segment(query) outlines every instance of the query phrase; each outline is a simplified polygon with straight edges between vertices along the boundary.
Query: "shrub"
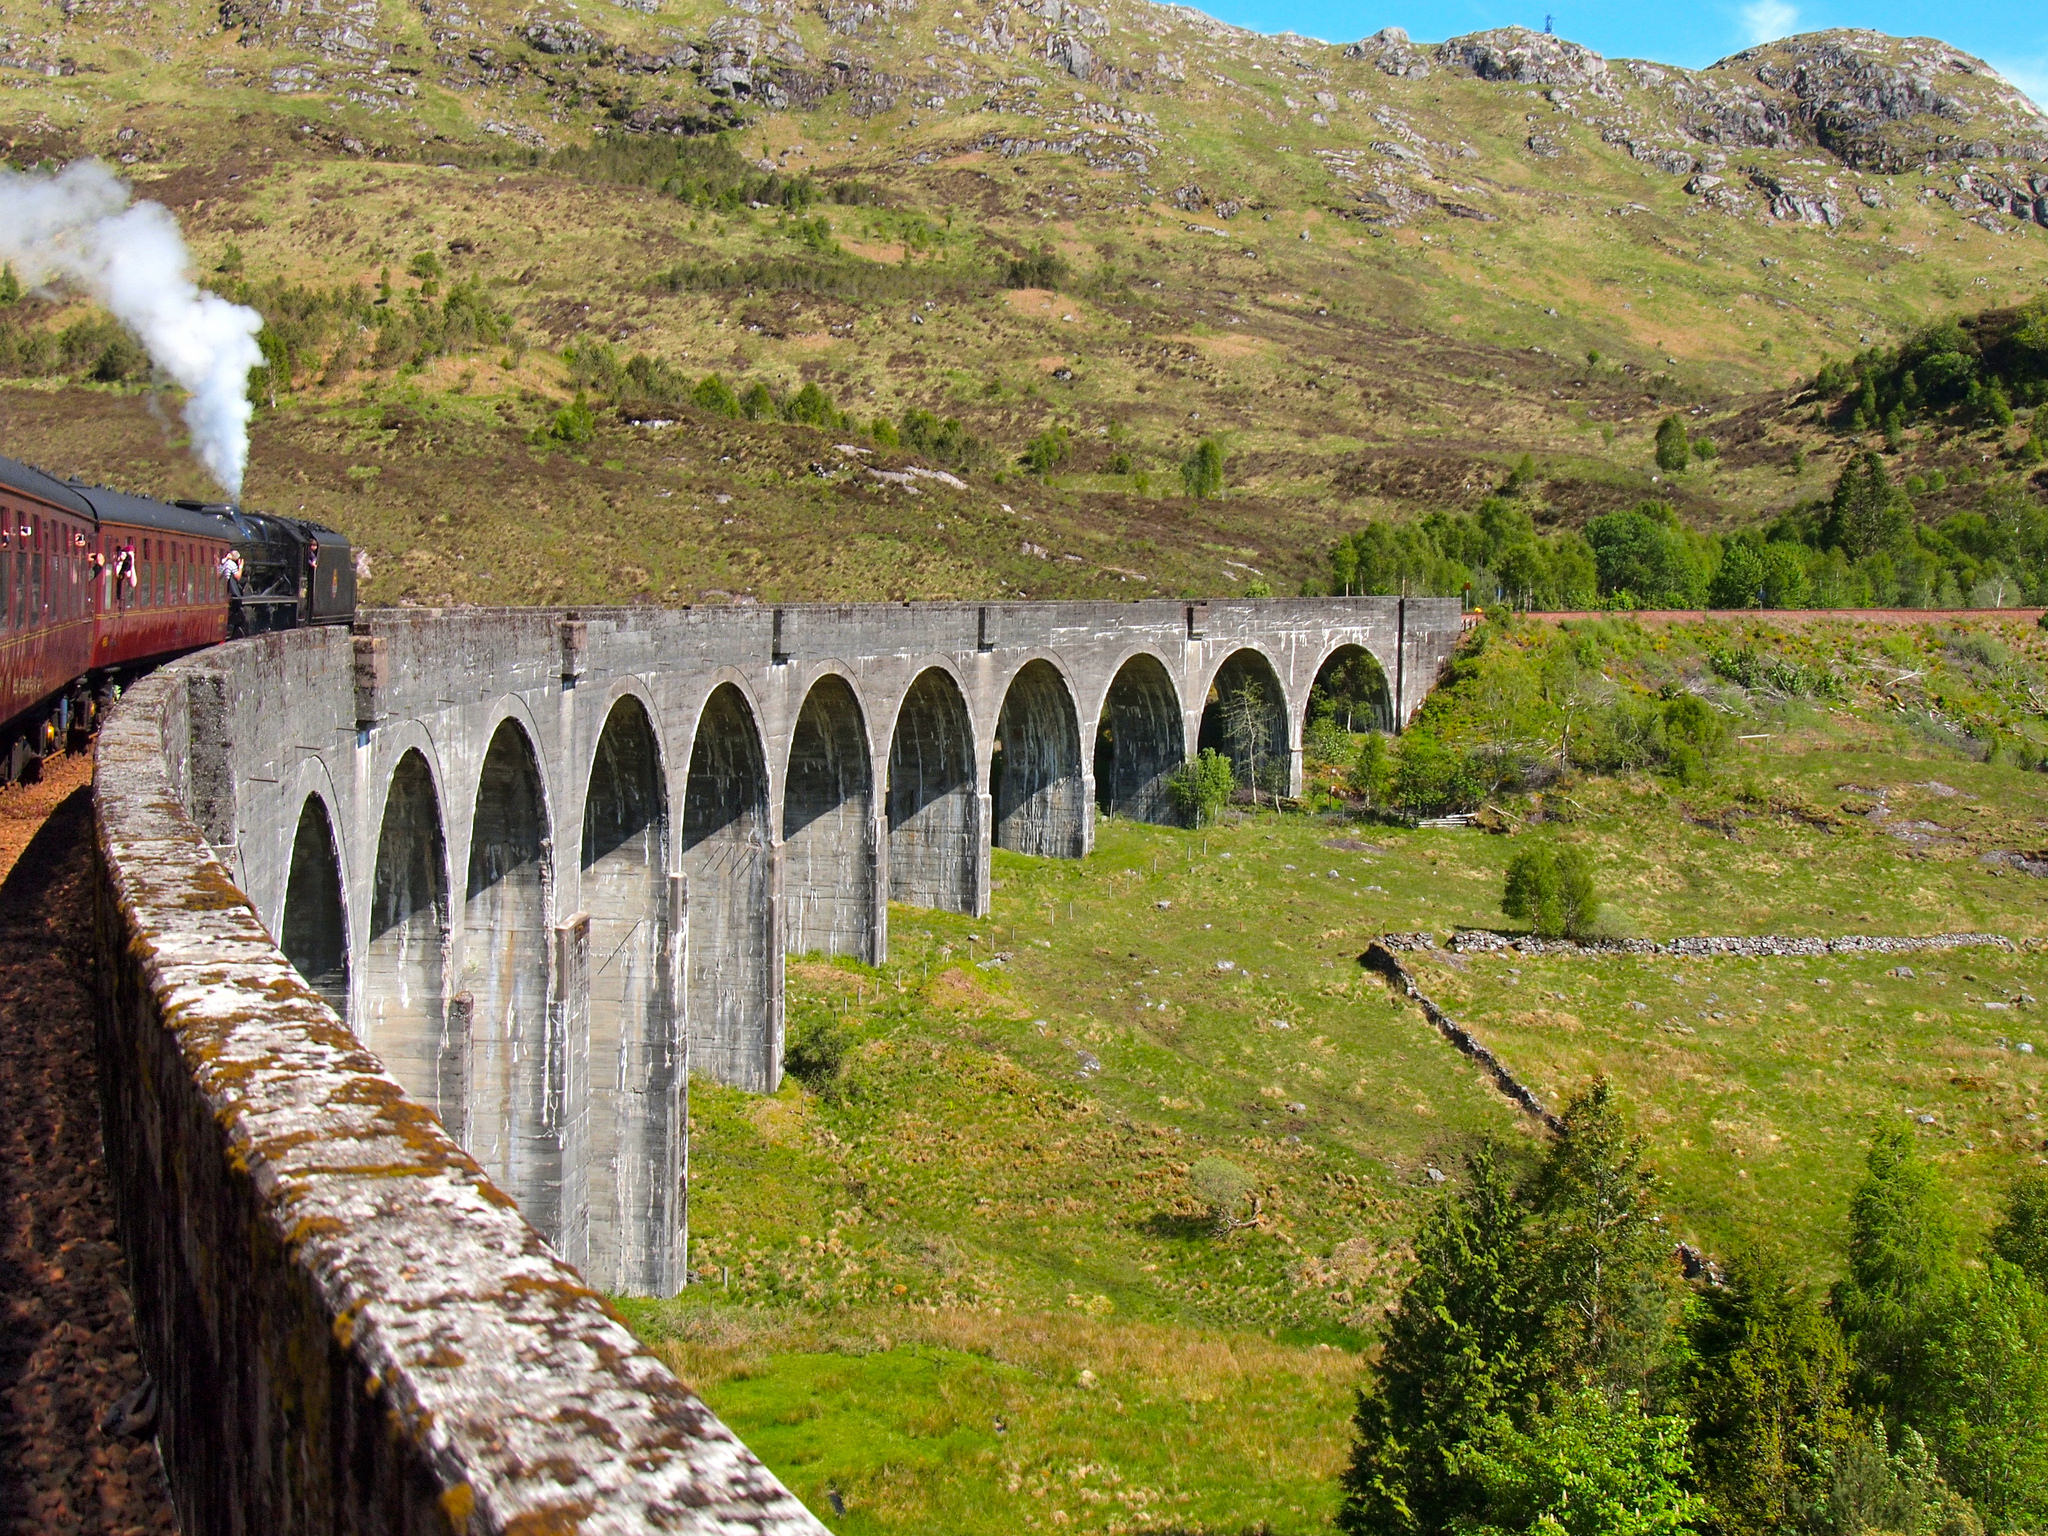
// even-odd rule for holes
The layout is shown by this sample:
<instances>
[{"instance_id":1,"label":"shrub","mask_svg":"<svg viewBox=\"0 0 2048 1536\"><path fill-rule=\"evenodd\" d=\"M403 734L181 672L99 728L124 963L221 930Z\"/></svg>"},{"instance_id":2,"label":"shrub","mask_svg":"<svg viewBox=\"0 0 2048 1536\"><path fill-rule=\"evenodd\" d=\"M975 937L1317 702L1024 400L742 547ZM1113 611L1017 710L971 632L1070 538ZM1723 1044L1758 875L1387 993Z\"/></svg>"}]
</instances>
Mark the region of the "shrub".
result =
<instances>
[{"instance_id":1,"label":"shrub","mask_svg":"<svg viewBox=\"0 0 2048 1536\"><path fill-rule=\"evenodd\" d=\"M1447 745L1439 736L1427 730L1412 730L1401 738L1396 751L1392 793L1395 804L1415 816L1429 816L1470 809L1478 803L1483 794L1480 776L1469 758Z\"/></svg>"},{"instance_id":2,"label":"shrub","mask_svg":"<svg viewBox=\"0 0 2048 1536\"><path fill-rule=\"evenodd\" d=\"M870 421L869 436L880 446L893 448L899 446L900 438L896 425L884 417L879 416Z\"/></svg>"},{"instance_id":3,"label":"shrub","mask_svg":"<svg viewBox=\"0 0 2048 1536\"><path fill-rule=\"evenodd\" d=\"M2000 1221L1991 1234L1991 1249L2000 1257L2028 1275L2035 1284L2048 1294L2048 1175L2032 1170L2019 1174L2009 1191Z\"/></svg>"},{"instance_id":4,"label":"shrub","mask_svg":"<svg viewBox=\"0 0 2048 1536\"><path fill-rule=\"evenodd\" d=\"M1668 473L1674 473L1683 470L1690 460L1690 446L1682 418L1675 413L1663 419L1656 431L1654 449L1655 461L1660 469Z\"/></svg>"},{"instance_id":5,"label":"shrub","mask_svg":"<svg viewBox=\"0 0 2048 1536\"><path fill-rule=\"evenodd\" d=\"M1026 469L1042 477L1050 475L1065 463L1069 455L1069 433L1065 427L1056 425L1043 431L1028 444L1019 461Z\"/></svg>"},{"instance_id":6,"label":"shrub","mask_svg":"<svg viewBox=\"0 0 2048 1536\"><path fill-rule=\"evenodd\" d=\"M23 290L19 281L10 264L0 265L0 306L11 306L21 299Z\"/></svg>"},{"instance_id":7,"label":"shrub","mask_svg":"<svg viewBox=\"0 0 2048 1536\"><path fill-rule=\"evenodd\" d=\"M727 382L717 373L705 375L692 390L690 402L699 408L717 415L736 419L742 415L742 408L738 397Z\"/></svg>"},{"instance_id":8,"label":"shrub","mask_svg":"<svg viewBox=\"0 0 2048 1536\"><path fill-rule=\"evenodd\" d=\"M791 422L824 428L833 426L837 420L837 412L829 396L814 382L806 382L783 406L783 416Z\"/></svg>"},{"instance_id":9,"label":"shrub","mask_svg":"<svg viewBox=\"0 0 2048 1536\"><path fill-rule=\"evenodd\" d=\"M1323 766L1340 766L1353 756L1353 746L1350 734L1327 712L1312 717L1304 731L1303 752L1306 761Z\"/></svg>"},{"instance_id":10,"label":"shrub","mask_svg":"<svg viewBox=\"0 0 2048 1536\"><path fill-rule=\"evenodd\" d=\"M1202 438L1182 462L1181 473L1184 487L1189 497L1198 500L1221 498L1225 489L1224 467L1225 453L1215 438Z\"/></svg>"},{"instance_id":11,"label":"shrub","mask_svg":"<svg viewBox=\"0 0 2048 1536\"><path fill-rule=\"evenodd\" d=\"M1661 712L1666 743L1674 748L1680 745L1690 746L1704 758L1719 750L1726 740L1728 729L1725 719L1696 694L1683 693L1665 702Z\"/></svg>"},{"instance_id":12,"label":"shrub","mask_svg":"<svg viewBox=\"0 0 2048 1536\"><path fill-rule=\"evenodd\" d=\"M1057 289L1067 280L1068 266L1064 259L1046 245L1042 245L1034 252L1011 258L1004 264L1002 283L1007 289Z\"/></svg>"},{"instance_id":13,"label":"shrub","mask_svg":"<svg viewBox=\"0 0 2048 1536\"><path fill-rule=\"evenodd\" d=\"M596 417L583 392L579 390L574 399L556 412L548 430L548 435L557 441L572 445L580 445L590 442L595 435Z\"/></svg>"},{"instance_id":14,"label":"shrub","mask_svg":"<svg viewBox=\"0 0 2048 1536\"><path fill-rule=\"evenodd\" d=\"M1366 735L1359 744L1347 778L1347 788L1370 807L1376 805L1386 797L1393 779L1393 760L1388 750L1386 737L1375 731Z\"/></svg>"},{"instance_id":15,"label":"shrub","mask_svg":"<svg viewBox=\"0 0 2048 1536\"><path fill-rule=\"evenodd\" d=\"M1451 1454L1456 1474L1469 1479L1485 1516L1458 1529L1476 1536L1691 1536L1708 1506L1688 1488L1693 1478L1686 1444L1688 1422L1680 1415L1647 1415L1633 1392L1615 1406L1600 1391L1587 1389L1567 1397L1554 1411L1538 1416L1524 1431L1503 1416Z\"/></svg>"},{"instance_id":16,"label":"shrub","mask_svg":"<svg viewBox=\"0 0 2048 1536\"><path fill-rule=\"evenodd\" d=\"M1210 1155L1197 1160L1189 1169L1189 1187L1196 1200L1204 1206L1218 1235L1254 1224L1258 1218L1260 1203L1254 1194L1255 1182L1247 1172L1235 1164L1218 1156ZM1248 1210L1248 1214L1241 1219L1237 1213Z\"/></svg>"},{"instance_id":17,"label":"shrub","mask_svg":"<svg viewBox=\"0 0 2048 1536\"><path fill-rule=\"evenodd\" d=\"M1186 760L1167 778L1167 789L1180 815L1189 825L1202 826L1211 823L1228 802L1234 787L1234 776L1230 759L1212 748L1204 748L1196 758Z\"/></svg>"},{"instance_id":18,"label":"shrub","mask_svg":"<svg viewBox=\"0 0 2048 1536\"><path fill-rule=\"evenodd\" d=\"M779 413L773 393L765 382L757 380L740 397L739 402L742 413L748 420L772 419Z\"/></svg>"},{"instance_id":19,"label":"shrub","mask_svg":"<svg viewBox=\"0 0 2048 1536\"><path fill-rule=\"evenodd\" d=\"M970 468L984 459L984 446L955 418L940 419L934 412L913 407L905 411L900 424L899 435L901 446L922 456L961 468Z\"/></svg>"},{"instance_id":20,"label":"shrub","mask_svg":"<svg viewBox=\"0 0 2048 1536\"><path fill-rule=\"evenodd\" d=\"M857 1042L852 1031L830 1013L802 1015L792 1023L786 1040L784 1067L786 1071L819 1096L830 1099L839 1095L845 1065Z\"/></svg>"},{"instance_id":21,"label":"shrub","mask_svg":"<svg viewBox=\"0 0 2048 1536\"><path fill-rule=\"evenodd\" d=\"M1501 907L1506 916L1529 922L1538 937L1584 937L1591 929L1600 907L1587 857L1576 848L1544 844L1517 852L1508 867Z\"/></svg>"}]
</instances>

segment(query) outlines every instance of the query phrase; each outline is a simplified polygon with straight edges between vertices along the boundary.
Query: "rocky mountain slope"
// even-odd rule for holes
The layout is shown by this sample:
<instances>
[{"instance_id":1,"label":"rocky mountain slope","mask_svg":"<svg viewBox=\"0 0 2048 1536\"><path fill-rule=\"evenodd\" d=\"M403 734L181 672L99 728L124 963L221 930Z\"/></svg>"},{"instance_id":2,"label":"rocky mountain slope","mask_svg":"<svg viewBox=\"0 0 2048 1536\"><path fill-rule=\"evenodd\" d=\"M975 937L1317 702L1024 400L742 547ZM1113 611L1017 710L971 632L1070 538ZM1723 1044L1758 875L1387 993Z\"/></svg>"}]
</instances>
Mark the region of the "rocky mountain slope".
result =
<instances>
[{"instance_id":1,"label":"rocky mountain slope","mask_svg":"<svg viewBox=\"0 0 2048 1536\"><path fill-rule=\"evenodd\" d=\"M250 489L342 520L381 554L376 595L478 597L1171 590L1299 580L1332 536L1367 516L1467 503L1530 452L1544 521L1662 494L1708 522L1745 519L1818 489L1848 446L1815 432L1793 386L1826 359L1896 338L1931 315L2027 301L2048 277L2048 119L1985 64L1936 41L1837 31L1787 39L1696 71L1604 58L1563 39L1513 28L1423 45L1390 28L1347 46L1245 32L1181 6L888 0L643 0L527 5L488 0L3 0L0 19L0 138L17 164L99 152L179 213L215 282L260 298L277 281L377 296L363 334L455 287L487 299L518 344L398 348L310 330L289 377L269 381ZM919 410L958 420L983 449L964 495L888 480L889 446L741 422L665 437L612 416L620 393L571 357L598 340L692 379L709 370L785 397L813 383L856 424ZM133 384L91 385L86 367L1 394L15 450L132 483L178 477ZM627 552L479 583L470 538L495 539L495 510L539 485L565 517L610 523ZM719 128L757 183L713 196L649 171L649 145L697 145ZM1648 434L1670 409L1689 410L1732 451L1673 482L1649 461ZM1204 435L1228 448L1230 500L1193 509L1178 498L1178 459ZM530 440L580 385L600 406L596 443L541 463ZM1061 439L1055 461L1025 475L1014 456L1046 432ZM743 541L730 508L737 496L764 516ZM61 329L75 312L49 306L19 323ZM974 518L926 511L942 493L976 509Z\"/></svg>"}]
</instances>

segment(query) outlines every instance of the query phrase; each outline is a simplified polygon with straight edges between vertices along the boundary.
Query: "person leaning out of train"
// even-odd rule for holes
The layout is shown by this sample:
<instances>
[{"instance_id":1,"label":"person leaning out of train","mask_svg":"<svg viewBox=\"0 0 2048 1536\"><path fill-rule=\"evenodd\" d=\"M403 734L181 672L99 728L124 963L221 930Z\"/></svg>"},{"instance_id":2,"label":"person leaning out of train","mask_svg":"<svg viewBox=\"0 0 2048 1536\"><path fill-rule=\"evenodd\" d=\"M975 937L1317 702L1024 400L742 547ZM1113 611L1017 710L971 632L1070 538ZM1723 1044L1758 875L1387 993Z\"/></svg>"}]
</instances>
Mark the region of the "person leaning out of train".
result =
<instances>
[{"instance_id":1,"label":"person leaning out of train","mask_svg":"<svg viewBox=\"0 0 2048 1536\"><path fill-rule=\"evenodd\" d=\"M132 540L124 543L117 552L113 564L114 587L116 600L125 603L127 595L137 585L136 554Z\"/></svg>"},{"instance_id":2,"label":"person leaning out of train","mask_svg":"<svg viewBox=\"0 0 2048 1536\"><path fill-rule=\"evenodd\" d=\"M217 566L218 573L227 586L228 593L231 598L241 598L244 594L245 564L238 551L231 547L222 554Z\"/></svg>"}]
</instances>

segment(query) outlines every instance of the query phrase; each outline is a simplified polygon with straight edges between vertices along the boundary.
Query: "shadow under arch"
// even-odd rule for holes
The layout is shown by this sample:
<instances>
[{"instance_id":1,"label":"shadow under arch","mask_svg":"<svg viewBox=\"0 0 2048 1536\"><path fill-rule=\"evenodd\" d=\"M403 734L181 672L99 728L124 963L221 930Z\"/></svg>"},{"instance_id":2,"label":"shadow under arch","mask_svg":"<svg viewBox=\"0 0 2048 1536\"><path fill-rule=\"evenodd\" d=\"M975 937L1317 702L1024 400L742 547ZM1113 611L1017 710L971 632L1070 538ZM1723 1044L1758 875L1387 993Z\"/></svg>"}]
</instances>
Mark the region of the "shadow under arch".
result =
<instances>
[{"instance_id":1,"label":"shadow under arch","mask_svg":"<svg viewBox=\"0 0 2048 1536\"><path fill-rule=\"evenodd\" d=\"M794 954L817 952L875 960L877 948L874 896L875 842L871 753L860 703L848 681L834 672L815 681L805 698L792 732L783 798L785 949Z\"/></svg>"},{"instance_id":2,"label":"shadow under arch","mask_svg":"<svg viewBox=\"0 0 2048 1536\"><path fill-rule=\"evenodd\" d=\"M641 700L628 693L614 703L597 742L584 802L580 870L581 906L589 921L588 1114L586 1141L589 1276L601 1289L632 1294L665 1294L669 1286L668 1258L678 1202L680 1057L668 971L671 937L667 868L668 820L665 780L656 730Z\"/></svg>"},{"instance_id":3,"label":"shadow under arch","mask_svg":"<svg viewBox=\"0 0 2048 1536\"><path fill-rule=\"evenodd\" d=\"M685 987L690 1070L700 1070L726 1084L760 1092L773 1091L780 1077L771 971L781 963L771 947L768 787L763 748L751 708L737 686L722 682L708 697L697 722L685 790L681 859L686 885L688 936Z\"/></svg>"},{"instance_id":4,"label":"shadow under arch","mask_svg":"<svg viewBox=\"0 0 2048 1536\"><path fill-rule=\"evenodd\" d=\"M438 792L427 759L416 749L405 752L390 779L378 841L361 989L362 1017L355 1029L412 1097L433 1109L452 1136L466 1144L465 1114L468 1042L465 1017L452 1019L445 1002L449 907L446 845Z\"/></svg>"},{"instance_id":5,"label":"shadow under arch","mask_svg":"<svg viewBox=\"0 0 2048 1536\"><path fill-rule=\"evenodd\" d=\"M1284 688L1270 661L1260 651L1247 647L1231 653L1214 675L1200 721L1197 750L1215 750L1230 758L1237 785L1280 794L1288 792L1291 767L1288 709Z\"/></svg>"},{"instance_id":6,"label":"shadow under arch","mask_svg":"<svg viewBox=\"0 0 2048 1536\"><path fill-rule=\"evenodd\" d=\"M308 794L295 831L278 946L300 975L346 1020L349 1012L349 955L345 893L336 841L325 801L317 794Z\"/></svg>"},{"instance_id":7,"label":"shadow under arch","mask_svg":"<svg viewBox=\"0 0 2048 1536\"><path fill-rule=\"evenodd\" d=\"M1324 711L1346 732L1378 731L1391 732L1396 729L1391 687L1379 659L1366 647L1351 642L1334 648L1318 668L1305 708L1304 725Z\"/></svg>"},{"instance_id":8,"label":"shadow under arch","mask_svg":"<svg viewBox=\"0 0 2048 1536\"><path fill-rule=\"evenodd\" d=\"M549 995L553 854L545 797L536 754L524 729L506 718L492 736L479 777L472 824L463 913L461 988L455 1012L468 1016L469 1074L465 1104L469 1151L518 1202L527 1219L554 1242L562 1238L562 1174L567 1083L566 1052L551 1026Z\"/></svg>"},{"instance_id":9,"label":"shadow under arch","mask_svg":"<svg viewBox=\"0 0 2048 1536\"><path fill-rule=\"evenodd\" d=\"M1094 744L1094 774L1097 804L1104 812L1138 821L1174 825L1179 819L1166 782L1185 757L1185 726L1178 692L1164 664L1147 652L1130 657L1119 669L1105 697Z\"/></svg>"},{"instance_id":10,"label":"shadow under arch","mask_svg":"<svg viewBox=\"0 0 2048 1536\"><path fill-rule=\"evenodd\" d=\"M1033 659L1020 668L1007 689L999 715L991 769L994 844L1012 851L1035 856L1077 858L1086 853L1089 809L1084 789L1077 709L1064 675L1049 661Z\"/></svg>"},{"instance_id":11,"label":"shadow under arch","mask_svg":"<svg viewBox=\"0 0 2048 1536\"><path fill-rule=\"evenodd\" d=\"M980 834L972 720L957 684L945 670L932 666L915 677L900 707L890 747L887 800L890 900L971 915L978 909Z\"/></svg>"}]
</instances>

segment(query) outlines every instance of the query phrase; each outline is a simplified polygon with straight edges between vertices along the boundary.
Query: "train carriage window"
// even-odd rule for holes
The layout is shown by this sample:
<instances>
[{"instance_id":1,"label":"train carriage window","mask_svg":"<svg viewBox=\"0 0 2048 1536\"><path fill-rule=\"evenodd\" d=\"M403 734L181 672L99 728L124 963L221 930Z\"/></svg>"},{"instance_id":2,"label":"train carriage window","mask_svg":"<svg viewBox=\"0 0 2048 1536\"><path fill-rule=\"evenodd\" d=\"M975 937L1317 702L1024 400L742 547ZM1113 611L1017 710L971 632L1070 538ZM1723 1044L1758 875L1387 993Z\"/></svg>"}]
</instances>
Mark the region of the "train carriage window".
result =
<instances>
[{"instance_id":1,"label":"train carriage window","mask_svg":"<svg viewBox=\"0 0 2048 1536\"><path fill-rule=\"evenodd\" d=\"M40 520L31 523L29 571L29 620L31 624L39 622L43 607L43 569L42 544Z\"/></svg>"}]
</instances>

